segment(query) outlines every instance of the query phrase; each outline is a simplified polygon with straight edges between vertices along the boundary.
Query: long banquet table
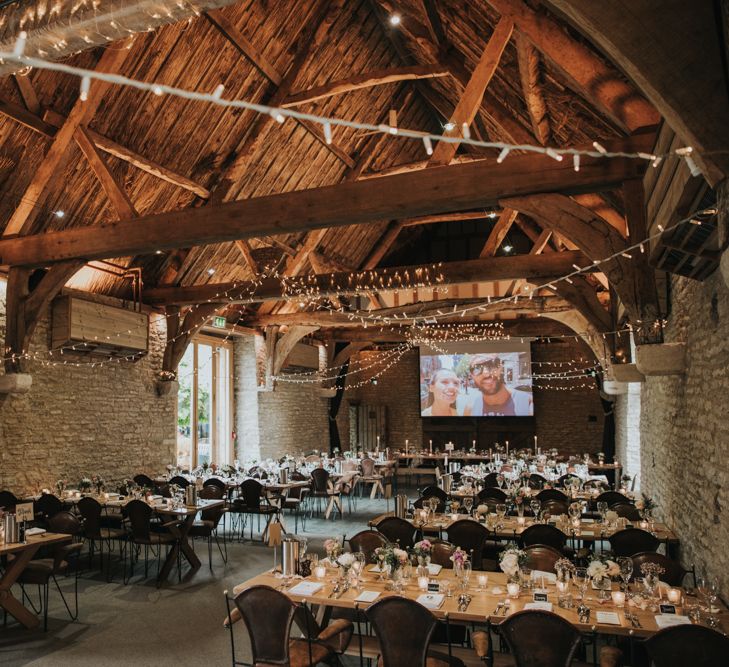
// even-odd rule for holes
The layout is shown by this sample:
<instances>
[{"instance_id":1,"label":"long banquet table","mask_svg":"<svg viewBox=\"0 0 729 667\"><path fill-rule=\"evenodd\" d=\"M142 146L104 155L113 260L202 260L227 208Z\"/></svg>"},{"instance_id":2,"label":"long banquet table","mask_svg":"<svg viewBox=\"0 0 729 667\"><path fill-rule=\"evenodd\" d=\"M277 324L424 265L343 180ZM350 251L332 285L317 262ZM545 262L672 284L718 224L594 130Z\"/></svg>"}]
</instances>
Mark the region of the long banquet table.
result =
<instances>
[{"instance_id":1,"label":"long banquet table","mask_svg":"<svg viewBox=\"0 0 729 667\"><path fill-rule=\"evenodd\" d=\"M18 543L0 544L0 558L11 554L15 557L8 564L0 579L0 607L15 618L27 628L31 629L39 626L39 619L25 607L18 599L14 597L11 588L26 568L39 549L46 545L58 545L71 541L72 535L57 533L44 533L39 535L29 536L25 543Z\"/></svg>"}]
</instances>

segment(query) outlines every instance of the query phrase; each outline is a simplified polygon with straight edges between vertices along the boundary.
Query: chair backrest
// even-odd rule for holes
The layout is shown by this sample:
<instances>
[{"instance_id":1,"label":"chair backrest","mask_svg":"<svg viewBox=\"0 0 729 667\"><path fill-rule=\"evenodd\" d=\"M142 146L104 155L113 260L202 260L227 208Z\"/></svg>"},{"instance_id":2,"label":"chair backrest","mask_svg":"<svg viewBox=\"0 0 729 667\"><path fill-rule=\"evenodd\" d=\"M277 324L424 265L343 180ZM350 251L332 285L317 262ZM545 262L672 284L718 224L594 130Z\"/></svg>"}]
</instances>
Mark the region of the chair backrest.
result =
<instances>
[{"instance_id":1,"label":"chair backrest","mask_svg":"<svg viewBox=\"0 0 729 667\"><path fill-rule=\"evenodd\" d=\"M319 493L326 494L328 491L328 484L330 476L329 472L323 468L315 468L311 473L313 493Z\"/></svg>"},{"instance_id":2,"label":"chair backrest","mask_svg":"<svg viewBox=\"0 0 729 667\"><path fill-rule=\"evenodd\" d=\"M83 519L83 533L89 539L101 539L101 522L102 506L95 498L87 496L80 499L77 504L77 508Z\"/></svg>"},{"instance_id":3,"label":"chair backrest","mask_svg":"<svg viewBox=\"0 0 729 667\"><path fill-rule=\"evenodd\" d=\"M247 508L252 509L258 509L260 506L263 487L259 481L255 479L247 479L241 483L239 489L239 497Z\"/></svg>"},{"instance_id":4,"label":"chair backrest","mask_svg":"<svg viewBox=\"0 0 729 667\"><path fill-rule=\"evenodd\" d=\"M221 499L225 497L225 488L217 485L204 485L202 489L198 493L198 497L201 499Z\"/></svg>"},{"instance_id":5,"label":"chair backrest","mask_svg":"<svg viewBox=\"0 0 729 667\"><path fill-rule=\"evenodd\" d=\"M292 472L289 478L293 481L305 481L309 478L306 476L301 472L297 470L293 472Z\"/></svg>"},{"instance_id":6,"label":"chair backrest","mask_svg":"<svg viewBox=\"0 0 729 667\"><path fill-rule=\"evenodd\" d=\"M0 509L4 509L5 511L14 510L15 506L18 504L19 500L12 492L5 490L0 491Z\"/></svg>"},{"instance_id":7,"label":"chair backrest","mask_svg":"<svg viewBox=\"0 0 729 667\"><path fill-rule=\"evenodd\" d=\"M432 496L428 498L422 497L413 502L413 507L417 509L422 509L425 507L430 507L430 502L431 498L435 498L437 501L436 511L442 513L445 511L445 503L442 499Z\"/></svg>"},{"instance_id":8,"label":"chair backrest","mask_svg":"<svg viewBox=\"0 0 729 667\"><path fill-rule=\"evenodd\" d=\"M171 478L168 483L171 485L175 485L180 487L184 489L192 483L189 480L182 476L178 475ZM135 480L136 482L136 477Z\"/></svg>"},{"instance_id":9,"label":"chair backrest","mask_svg":"<svg viewBox=\"0 0 729 667\"><path fill-rule=\"evenodd\" d=\"M556 572L555 567L556 562L565 557L561 552L548 545L533 545L525 548L526 556L526 566L533 570L539 570L547 572Z\"/></svg>"},{"instance_id":10,"label":"chair backrest","mask_svg":"<svg viewBox=\"0 0 729 667\"><path fill-rule=\"evenodd\" d=\"M527 610L514 613L501 623L499 627L501 636L505 639L514 657L517 667L569 667L573 660L581 640L580 632L573 627L571 623L554 613L540 610Z\"/></svg>"},{"instance_id":11,"label":"chair backrest","mask_svg":"<svg viewBox=\"0 0 729 667\"><path fill-rule=\"evenodd\" d=\"M48 524L49 529L53 532L69 534L76 536L81 534L82 528L81 522L77 516L67 511L62 511L57 513L49 519Z\"/></svg>"},{"instance_id":12,"label":"chair backrest","mask_svg":"<svg viewBox=\"0 0 729 667\"><path fill-rule=\"evenodd\" d=\"M55 515L63 510L63 504L61 500L54 495L43 493L34 504L34 510L36 514L40 514L44 522L47 521Z\"/></svg>"},{"instance_id":13,"label":"chair backrest","mask_svg":"<svg viewBox=\"0 0 729 667\"><path fill-rule=\"evenodd\" d=\"M563 514L568 514L569 509L569 505L568 501L551 499L549 500L542 501L541 510L543 514L548 513L552 516Z\"/></svg>"},{"instance_id":14,"label":"chair backrest","mask_svg":"<svg viewBox=\"0 0 729 667\"><path fill-rule=\"evenodd\" d=\"M619 503L610 506L610 510L614 511L621 517L623 517L631 521L640 521L641 518L639 510L633 504Z\"/></svg>"},{"instance_id":15,"label":"chair backrest","mask_svg":"<svg viewBox=\"0 0 729 667\"><path fill-rule=\"evenodd\" d=\"M624 556L631 557L635 554L642 552L656 551L660 543L657 537L648 532L641 529L629 528L628 529L620 530L613 534L609 539L612 550L615 556Z\"/></svg>"},{"instance_id":16,"label":"chair backrest","mask_svg":"<svg viewBox=\"0 0 729 667\"><path fill-rule=\"evenodd\" d=\"M211 486L217 487L222 489L224 493L226 489L226 483L222 480L218 478L211 477L204 481L203 488Z\"/></svg>"},{"instance_id":17,"label":"chair backrest","mask_svg":"<svg viewBox=\"0 0 729 667\"><path fill-rule=\"evenodd\" d=\"M415 601L401 597L387 597L375 603L367 609L366 614L374 629L379 641L382 667L425 667L428 649L437 621L430 611Z\"/></svg>"},{"instance_id":18,"label":"chair backrest","mask_svg":"<svg viewBox=\"0 0 729 667\"><path fill-rule=\"evenodd\" d=\"M498 487L498 473L492 472L485 476L483 482L484 488L494 488Z\"/></svg>"},{"instance_id":19,"label":"chair backrest","mask_svg":"<svg viewBox=\"0 0 729 667\"><path fill-rule=\"evenodd\" d=\"M580 477L572 473L567 473L561 476L560 476L557 482L557 485L564 488L570 480L576 479L580 482Z\"/></svg>"},{"instance_id":20,"label":"chair backrest","mask_svg":"<svg viewBox=\"0 0 729 667\"><path fill-rule=\"evenodd\" d=\"M429 498L434 496L438 498L444 502L448 500L448 494L442 489L436 486L431 485L424 488L420 491L420 498Z\"/></svg>"},{"instance_id":21,"label":"chair backrest","mask_svg":"<svg viewBox=\"0 0 729 667\"><path fill-rule=\"evenodd\" d=\"M534 489L542 489L548 480L543 476L537 473L533 473L529 475L528 484L529 488Z\"/></svg>"},{"instance_id":22,"label":"chair backrest","mask_svg":"<svg viewBox=\"0 0 729 667\"><path fill-rule=\"evenodd\" d=\"M129 520L133 539L147 541L150 537L150 522L152 514L152 509L147 503L140 500L134 499L125 505L123 509L123 513Z\"/></svg>"},{"instance_id":23,"label":"chair backrest","mask_svg":"<svg viewBox=\"0 0 729 667\"><path fill-rule=\"evenodd\" d=\"M430 541L432 545L431 556L431 562L441 566L446 569L453 569L453 563L450 559L456 549L456 546L443 540L435 539Z\"/></svg>"},{"instance_id":24,"label":"chair backrest","mask_svg":"<svg viewBox=\"0 0 729 667\"><path fill-rule=\"evenodd\" d=\"M640 566L648 562L658 564L665 571L658 576L660 580L672 586L681 586L687 572L687 570L678 562L669 558L665 555L648 551L636 553L631 556L633 563L633 577L638 576L642 576Z\"/></svg>"},{"instance_id":25,"label":"chair backrest","mask_svg":"<svg viewBox=\"0 0 729 667\"><path fill-rule=\"evenodd\" d=\"M495 501L499 503L505 503L507 499L507 494L503 490L493 487L488 487L483 489L478 493L477 497L479 501L486 501L491 500Z\"/></svg>"},{"instance_id":26,"label":"chair backrest","mask_svg":"<svg viewBox=\"0 0 729 667\"><path fill-rule=\"evenodd\" d=\"M570 501L567 495L557 489L544 489L536 495L536 499L543 501L554 500L561 501L567 503Z\"/></svg>"},{"instance_id":27,"label":"chair backrest","mask_svg":"<svg viewBox=\"0 0 729 667\"><path fill-rule=\"evenodd\" d=\"M138 474L133 477L133 481L137 484L142 487L153 488L155 487L155 483L150 477L145 474Z\"/></svg>"},{"instance_id":28,"label":"chair backrest","mask_svg":"<svg viewBox=\"0 0 729 667\"><path fill-rule=\"evenodd\" d=\"M239 593L233 600L243 619L250 638L252 661L253 665L289 665L289 637L297 606L285 594L267 586L254 586Z\"/></svg>"},{"instance_id":29,"label":"chair backrest","mask_svg":"<svg viewBox=\"0 0 729 667\"><path fill-rule=\"evenodd\" d=\"M360 463L363 476L368 477L375 475L375 461L370 458L363 458Z\"/></svg>"},{"instance_id":30,"label":"chair backrest","mask_svg":"<svg viewBox=\"0 0 729 667\"><path fill-rule=\"evenodd\" d=\"M456 521L448 527L447 533L448 537L448 541L470 554L473 569L480 569L484 544L489 534L488 529L481 524L471 520L464 519Z\"/></svg>"},{"instance_id":31,"label":"chair backrest","mask_svg":"<svg viewBox=\"0 0 729 667\"><path fill-rule=\"evenodd\" d=\"M595 505L599 502L607 502L608 506L611 507L616 504L632 504L632 501L627 496L615 491L605 491L597 496L594 501Z\"/></svg>"},{"instance_id":32,"label":"chair backrest","mask_svg":"<svg viewBox=\"0 0 729 667\"><path fill-rule=\"evenodd\" d=\"M582 486L583 490L598 489L601 491L606 492L608 487L604 481L600 479L592 479L584 482Z\"/></svg>"},{"instance_id":33,"label":"chair backrest","mask_svg":"<svg viewBox=\"0 0 729 667\"><path fill-rule=\"evenodd\" d=\"M729 637L715 630L699 625L680 625L661 630L645 641L646 650L655 667L673 667L679 665L689 665L693 667L718 667L726 665L729 654Z\"/></svg>"},{"instance_id":34,"label":"chair backrest","mask_svg":"<svg viewBox=\"0 0 729 667\"><path fill-rule=\"evenodd\" d=\"M396 543L403 549L409 548L413 547L416 530L414 526L404 519L397 517L387 517L379 522L376 528L389 542Z\"/></svg>"},{"instance_id":35,"label":"chair backrest","mask_svg":"<svg viewBox=\"0 0 729 667\"><path fill-rule=\"evenodd\" d=\"M567 537L561 530L554 526L549 524L535 524L528 527L521 533L520 538L521 544L526 547L539 544L550 546L559 551L563 549L567 541Z\"/></svg>"},{"instance_id":36,"label":"chair backrest","mask_svg":"<svg viewBox=\"0 0 729 667\"><path fill-rule=\"evenodd\" d=\"M375 549L386 546L387 540L384 535L376 531L369 530L365 530L358 533L349 539L350 548L352 552L362 552L365 556L365 558L368 563L373 561Z\"/></svg>"}]
</instances>

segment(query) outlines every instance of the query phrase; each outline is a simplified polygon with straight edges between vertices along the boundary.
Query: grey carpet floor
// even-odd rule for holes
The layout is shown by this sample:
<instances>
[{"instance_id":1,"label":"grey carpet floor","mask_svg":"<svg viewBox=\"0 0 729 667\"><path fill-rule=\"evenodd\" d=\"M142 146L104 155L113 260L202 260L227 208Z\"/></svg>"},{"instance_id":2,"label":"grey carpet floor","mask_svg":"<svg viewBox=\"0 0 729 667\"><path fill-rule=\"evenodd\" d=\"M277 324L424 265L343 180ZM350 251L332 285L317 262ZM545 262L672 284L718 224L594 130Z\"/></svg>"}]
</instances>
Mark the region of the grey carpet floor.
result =
<instances>
[{"instance_id":1,"label":"grey carpet floor","mask_svg":"<svg viewBox=\"0 0 729 667\"><path fill-rule=\"evenodd\" d=\"M137 575L126 586L120 582L120 564L113 582L109 583L97 572L83 571L79 581L80 620L71 623L56 590L51 587L48 632L26 630L9 618L7 627L3 628L0 621L0 664L4 667L44 667L72 665L78 667L155 665L159 667L188 665L202 667L231 664L229 636L221 624L225 615L224 591L273 566L273 550L260 542L251 542L246 531L246 541L228 544L228 564L224 564L216 549L213 553L213 571L208 570L206 542L198 541L195 548L203 563L202 568L186 581L184 565L182 583L178 583L176 573L171 576L171 582L158 589L154 580L154 564L150 570L150 577L145 581L142 562L137 567ZM365 528L369 519L386 510L386 500L361 499L355 513L345 512L344 518L335 520L310 519L303 534L309 538L311 549L321 552L322 542L327 537L351 536ZM249 659L245 629L241 627L236 635L241 659ZM73 597L73 582L69 579L60 581L68 600ZM293 519L286 518L287 528L293 529Z\"/></svg>"}]
</instances>

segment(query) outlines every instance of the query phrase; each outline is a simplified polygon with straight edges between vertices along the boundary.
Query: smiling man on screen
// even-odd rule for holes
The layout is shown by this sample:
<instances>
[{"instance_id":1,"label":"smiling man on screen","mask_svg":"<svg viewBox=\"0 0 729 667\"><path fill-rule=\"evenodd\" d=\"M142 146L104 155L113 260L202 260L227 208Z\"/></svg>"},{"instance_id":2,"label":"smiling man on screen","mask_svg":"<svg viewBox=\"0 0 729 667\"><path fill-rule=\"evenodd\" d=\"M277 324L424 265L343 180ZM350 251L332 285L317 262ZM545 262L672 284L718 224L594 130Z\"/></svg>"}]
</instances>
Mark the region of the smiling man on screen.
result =
<instances>
[{"instance_id":1,"label":"smiling man on screen","mask_svg":"<svg viewBox=\"0 0 729 667\"><path fill-rule=\"evenodd\" d=\"M463 416L528 416L532 414L531 405L532 400L529 394L519 391L512 391L507 388L504 382L504 368L501 358L495 354L477 354L472 357L469 364L470 375L476 387L479 391L475 396L473 401L464 408Z\"/></svg>"}]
</instances>

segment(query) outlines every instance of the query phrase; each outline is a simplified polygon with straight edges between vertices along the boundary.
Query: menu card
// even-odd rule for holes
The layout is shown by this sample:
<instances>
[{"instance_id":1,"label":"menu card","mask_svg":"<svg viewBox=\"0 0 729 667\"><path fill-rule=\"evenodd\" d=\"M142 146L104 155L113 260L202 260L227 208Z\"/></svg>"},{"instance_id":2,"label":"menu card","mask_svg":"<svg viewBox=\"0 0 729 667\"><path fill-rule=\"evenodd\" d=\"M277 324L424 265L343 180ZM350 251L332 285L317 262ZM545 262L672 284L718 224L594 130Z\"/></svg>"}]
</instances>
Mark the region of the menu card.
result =
<instances>
[{"instance_id":1,"label":"menu card","mask_svg":"<svg viewBox=\"0 0 729 667\"><path fill-rule=\"evenodd\" d=\"M656 624L660 630L661 629L678 625L691 624L691 620L687 616L672 614L657 614L655 617Z\"/></svg>"},{"instance_id":2,"label":"menu card","mask_svg":"<svg viewBox=\"0 0 729 667\"><path fill-rule=\"evenodd\" d=\"M323 588L324 584L319 582L303 581L288 590L290 594L302 596L304 597L313 595Z\"/></svg>"},{"instance_id":3,"label":"menu card","mask_svg":"<svg viewBox=\"0 0 729 667\"><path fill-rule=\"evenodd\" d=\"M372 602L378 598L380 594L378 591L368 591L364 590L355 599L355 601L368 603Z\"/></svg>"},{"instance_id":4,"label":"menu card","mask_svg":"<svg viewBox=\"0 0 729 667\"><path fill-rule=\"evenodd\" d=\"M436 564L430 563L432 564L428 564L428 571L430 576L437 576L440 572L442 570L442 566L438 564Z\"/></svg>"},{"instance_id":5,"label":"menu card","mask_svg":"<svg viewBox=\"0 0 729 667\"><path fill-rule=\"evenodd\" d=\"M596 611L596 622L602 624L621 625L620 619L618 613L614 612L600 611Z\"/></svg>"},{"instance_id":6,"label":"menu card","mask_svg":"<svg viewBox=\"0 0 729 667\"><path fill-rule=\"evenodd\" d=\"M435 593L428 593L426 594L422 594L418 597L416 601L422 605L429 609L438 609L443 604L444 600L444 595Z\"/></svg>"},{"instance_id":7,"label":"menu card","mask_svg":"<svg viewBox=\"0 0 729 667\"><path fill-rule=\"evenodd\" d=\"M549 602L540 601L538 602L529 602L524 605L524 609L537 610L542 610L551 612L553 609L553 604Z\"/></svg>"}]
</instances>

